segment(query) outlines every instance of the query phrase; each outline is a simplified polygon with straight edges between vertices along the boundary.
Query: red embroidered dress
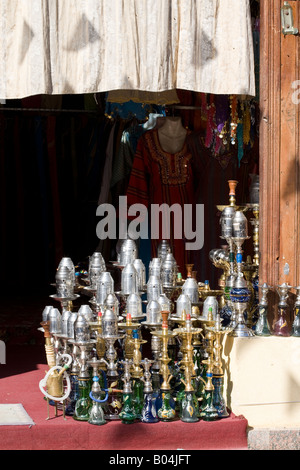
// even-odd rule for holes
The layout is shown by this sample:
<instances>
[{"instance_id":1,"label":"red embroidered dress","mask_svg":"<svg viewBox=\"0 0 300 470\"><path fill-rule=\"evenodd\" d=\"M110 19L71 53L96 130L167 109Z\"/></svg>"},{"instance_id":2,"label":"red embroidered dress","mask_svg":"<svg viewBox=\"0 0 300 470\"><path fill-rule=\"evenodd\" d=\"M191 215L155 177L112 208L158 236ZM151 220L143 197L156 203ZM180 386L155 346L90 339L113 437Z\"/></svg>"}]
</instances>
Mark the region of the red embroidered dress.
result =
<instances>
[{"instance_id":1,"label":"red embroidered dress","mask_svg":"<svg viewBox=\"0 0 300 470\"><path fill-rule=\"evenodd\" d=\"M151 204L156 204L160 205L164 203L170 207L174 204L179 204L183 207L184 204L193 204L195 200L195 196L194 185L195 181L194 164L194 157L188 148L186 139L182 149L178 153L172 154L164 151L161 146L157 129L154 129L145 133L139 140L134 160L127 193L127 199L128 207L135 203L140 203L145 205L148 209L149 218L151 211ZM189 253L185 251L184 228L182 228L182 239L174 239L173 226L172 221L170 224L171 230L170 243L173 249L173 254L179 267L180 272L185 273L185 264L189 262ZM159 239L152 239L152 257L156 257ZM151 219L148 226L151 228ZM187 135L191 135L189 130ZM184 219L182 210L182 220Z\"/></svg>"}]
</instances>

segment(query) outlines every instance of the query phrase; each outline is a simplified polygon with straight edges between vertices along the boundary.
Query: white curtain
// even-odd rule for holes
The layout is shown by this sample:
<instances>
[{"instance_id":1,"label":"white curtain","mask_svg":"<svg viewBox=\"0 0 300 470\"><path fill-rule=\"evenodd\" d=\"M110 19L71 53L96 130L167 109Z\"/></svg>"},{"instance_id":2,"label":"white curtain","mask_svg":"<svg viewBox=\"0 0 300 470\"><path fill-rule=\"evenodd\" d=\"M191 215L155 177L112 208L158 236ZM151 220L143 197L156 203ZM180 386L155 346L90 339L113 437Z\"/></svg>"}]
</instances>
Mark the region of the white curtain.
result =
<instances>
[{"instance_id":1,"label":"white curtain","mask_svg":"<svg viewBox=\"0 0 300 470\"><path fill-rule=\"evenodd\" d=\"M249 0L0 0L0 99L13 99L39 94L80 94L122 89L159 92L176 88L216 94L242 94L255 95L254 63Z\"/></svg>"}]
</instances>

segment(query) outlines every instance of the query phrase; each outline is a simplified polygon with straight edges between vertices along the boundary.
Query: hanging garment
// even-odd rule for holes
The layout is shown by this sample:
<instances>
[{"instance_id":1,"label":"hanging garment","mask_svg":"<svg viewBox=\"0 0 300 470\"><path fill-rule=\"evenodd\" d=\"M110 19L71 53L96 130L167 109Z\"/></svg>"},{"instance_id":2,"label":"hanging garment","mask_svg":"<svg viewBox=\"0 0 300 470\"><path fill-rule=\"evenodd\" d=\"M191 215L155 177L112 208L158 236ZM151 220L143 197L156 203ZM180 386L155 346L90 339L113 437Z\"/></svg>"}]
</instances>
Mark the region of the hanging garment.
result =
<instances>
[{"instance_id":1,"label":"hanging garment","mask_svg":"<svg viewBox=\"0 0 300 470\"><path fill-rule=\"evenodd\" d=\"M194 205L195 197L195 173L195 169L197 168L196 159L189 150L185 141L182 149L174 154L169 153L163 150L160 144L159 137L157 128L145 133L139 140L127 191L127 201L128 207L136 203L144 204L147 208L150 219L149 223L151 235L153 235L154 224L161 223L157 220L151 220L151 207L155 204L160 205L164 203L170 207L174 204L178 204L183 208L184 204L190 204ZM185 264L189 262L189 254L185 249L184 229L181 239L177 239L173 229L173 224L170 222L170 243L173 249L173 253L181 273L185 274ZM162 235L162 228L160 225L158 238L151 237L152 258L157 255L157 247Z\"/></svg>"}]
</instances>

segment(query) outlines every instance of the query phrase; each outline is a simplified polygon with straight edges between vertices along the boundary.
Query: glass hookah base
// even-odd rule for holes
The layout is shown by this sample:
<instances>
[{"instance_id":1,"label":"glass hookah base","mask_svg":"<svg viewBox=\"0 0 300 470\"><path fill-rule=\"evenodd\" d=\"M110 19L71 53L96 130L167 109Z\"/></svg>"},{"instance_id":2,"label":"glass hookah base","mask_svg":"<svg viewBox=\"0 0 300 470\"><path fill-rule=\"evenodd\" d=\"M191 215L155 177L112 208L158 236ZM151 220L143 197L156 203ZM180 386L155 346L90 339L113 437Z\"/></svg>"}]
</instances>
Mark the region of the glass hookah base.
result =
<instances>
[{"instance_id":1,"label":"glass hookah base","mask_svg":"<svg viewBox=\"0 0 300 470\"><path fill-rule=\"evenodd\" d=\"M96 421L92 420L89 419L88 422L89 424L96 425L102 425L106 424L106 420L100 421L94 420Z\"/></svg>"},{"instance_id":2,"label":"glass hookah base","mask_svg":"<svg viewBox=\"0 0 300 470\"><path fill-rule=\"evenodd\" d=\"M228 336L237 337L251 337L255 336L255 333L244 324L242 323L238 323L234 328L228 335Z\"/></svg>"},{"instance_id":3,"label":"glass hookah base","mask_svg":"<svg viewBox=\"0 0 300 470\"><path fill-rule=\"evenodd\" d=\"M115 420L119 420L121 419L118 414L107 414L107 415L105 414L104 416L105 420L113 421Z\"/></svg>"},{"instance_id":4,"label":"glass hookah base","mask_svg":"<svg viewBox=\"0 0 300 470\"><path fill-rule=\"evenodd\" d=\"M74 413L73 415L73 419L77 421L88 421L89 417L89 416L82 417L78 416Z\"/></svg>"}]
</instances>

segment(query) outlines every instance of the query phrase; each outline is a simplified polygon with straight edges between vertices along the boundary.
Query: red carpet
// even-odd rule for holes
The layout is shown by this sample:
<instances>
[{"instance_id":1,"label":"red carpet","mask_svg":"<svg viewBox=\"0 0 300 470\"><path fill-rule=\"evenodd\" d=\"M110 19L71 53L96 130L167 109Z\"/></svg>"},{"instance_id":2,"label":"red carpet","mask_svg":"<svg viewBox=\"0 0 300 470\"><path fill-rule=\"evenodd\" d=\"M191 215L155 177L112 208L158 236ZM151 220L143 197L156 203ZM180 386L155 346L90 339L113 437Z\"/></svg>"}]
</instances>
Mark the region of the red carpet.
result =
<instances>
[{"instance_id":1,"label":"red carpet","mask_svg":"<svg viewBox=\"0 0 300 470\"><path fill-rule=\"evenodd\" d=\"M154 424L135 423L130 425L126 425L118 421L110 421L102 426L94 426L85 422L76 422L73 418L68 416L64 420L60 409L56 418L54 407L50 406L50 420L46 420L47 416L47 405L39 388L39 382L48 368L46 364L43 346L11 345L7 347L6 365L0 365L0 403L5 404L21 403L34 422L35 426L0 426L0 450L134 450L174 450L178 449L189 450L247 450L247 420L243 417L237 417L232 415L228 418L213 422L201 422L189 424L178 421L168 423L162 422Z\"/></svg>"}]
</instances>

